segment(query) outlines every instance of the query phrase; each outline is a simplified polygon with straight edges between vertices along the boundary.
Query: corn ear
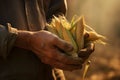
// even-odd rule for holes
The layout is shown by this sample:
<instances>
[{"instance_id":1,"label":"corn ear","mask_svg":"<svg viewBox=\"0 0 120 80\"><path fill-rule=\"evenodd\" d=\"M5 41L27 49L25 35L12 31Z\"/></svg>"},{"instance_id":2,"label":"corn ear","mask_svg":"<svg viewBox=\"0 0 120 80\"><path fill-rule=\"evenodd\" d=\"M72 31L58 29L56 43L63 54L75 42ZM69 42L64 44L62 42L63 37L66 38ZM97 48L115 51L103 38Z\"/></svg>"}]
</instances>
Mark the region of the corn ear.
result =
<instances>
[{"instance_id":1,"label":"corn ear","mask_svg":"<svg viewBox=\"0 0 120 80\"><path fill-rule=\"evenodd\" d=\"M58 33L58 36L63 39L62 26L60 21L59 18L58 18L54 16L55 22L55 27Z\"/></svg>"},{"instance_id":2,"label":"corn ear","mask_svg":"<svg viewBox=\"0 0 120 80\"><path fill-rule=\"evenodd\" d=\"M95 33L95 30L91 27L84 23L84 26L87 28L84 30L90 31L94 31Z\"/></svg>"},{"instance_id":3,"label":"corn ear","mask_svg":"<svg viewBox=\"0 0 120 80\"><path fill-rule=\"evenodd\" d=\"M46 24L46 27L48 30L49 31L52 33L56 34L54 35L58 35L58 34L55 28L49 24Z\"/></svg>"},{"instance_id":4,"label":"corn ear","mask_svg":"<svg viewBox=\"0 0 120 80\"><path fill-rule=\"evenodd\" d=\"M76 53L78 49L77 45L72 36L70 32L70 31L65 28L62 28L62 29L64 35L63 36L64 40L68 42L72 45L73 45L74 49L73 52L67 54L74 56L72 57L77 57L77 53Z\"/></svg>"},{"instance_id":5,"label":"corn ear","mask_svg":"<svg viewBox=\"0 0 120 80\"><path fill-rule=\"evenodd\" d=\"M84 41L89 41L97 43L100 43L105 45L107 43L103 41L107 40L106 37L99 34L91 27L84 23L84 25L86 29L85 28L85 33L87 33L89 35L87 39Z\"/></svg>"},{"instance_id":6,"label":"corn ear","mask_svg":"<svg viewBox=\"0 0 120 80\"><path fill-rule=\"evenodd\" d=\"M68 42L72 45L73 45L74 49L75 50L71 53L67 53L74 56L76 56L78 52L78 50L79 50L83 48L85 42L92 41L90 42L95 42L105 44L105 43L106 42L102 41L106 39L104 36L100 35L99 34L95 32L95 30L90 27L91 26L86 25L84 21L84 17L79 17L78 19L75 15L71 21L71 23L69 23L67 19L66 20L65 16L58 16L57 18L55 15L50 24L47 24L47 27L49 31L57 35L61 38ZM87 33L88 33L88 38L84 40L84 34Z\"/></svg>"},{"instance_id":7,"label":"corn ear","mask_svg":"<svg viewBox=\"0 0 120 80\"><path fill-rule=\"evenodd\" d=\"M70 24L64 16L60 16L60 19L61 23L65 29L66 28L68 31L71 27L71 25Z\"/></svg>"},{"instance_id":8,"label":"corn ear","mask_svg":"<svg viewBox=\"0 0 120 80\"><path fill-rule=\"evenodd\" d=\"M76 31L75 33L76 27L74 27L70 30L69 30L71 33L75 41L76 41Z\"/></svg>"},{"instance_id":9,"label":"corn ear","mask_svg":"<svg viewBox=\"0 0 120 80\"><path fill-rule=\"evenodd\" d=\"M76 58L77 57L78 59L78 50L79 50L83 48L85 43L90 42L95 42L105 44L104 40L106 40L106 37L103 36L97 33L96 31L86 24L85 25L84 18L85 17L81 17L77 18L75 15L71 21L71 23L69 23L67 19L66 20L65 16L60 16L58 17L54 16L54 18L53 18L51 23L46 25L48 26L47 27L48 31L49 31L57 35L64 40L71 44L74 48L75 49L71 52L66 52L64 53L68 55ZM88 62L86 63L84 68L83 77L82 76L83 80L84 80L87 72L90 65L90 61L86 61ZM87 32L88 36L87 38L84 38L84 34L86 34Z\"/></svg>"},{"instance_id":10,"label":"corn ear","mask_svg":"<svg viewBox=\"0 0 120 80\"><path fill-rule=\"evenodd\" d=\"M71 23L70 21L71 25L70 31L71 30L75 27L75 23L78 16L74 15L72 18Z\"/></svg>"},{"instance_id":11,"label":"corn ear","mask_svg":"<svg viewBox=\"0 0 120 80\"><path fill-rule=\"evenodd\" d=\"M76 41L78 45L79 50L83 48L84 46L84 17L82 17L78 20L77 24L75 32L76 32Z\"/></svg>"},{"instance_id":12,"label":"corn ear","mask_svg":"<svg viewBox=\"0 0 120 80\"><path fill-rule=\"evenodd\" d=\"M77 17L75 21L73 16L73 20L71 21L73 21L69 30L71 31L77 24L80 20L81 19L81 15L78 19ZM76 16L75 15L75 17L76 17Z\"/></svg>"},{"instance_id":13,"label":"corn ear","mask_svg":"<svg viewBox=\"0 0 120 80\"><path fill-rule=\"evenodd\" d=\"M106 37L103 36L93 31L86 32L89 34L89 37L86 39L89 41L97 42L100 43L105 44L104 40L106 40Z\"/></svg>"}]
</instances>

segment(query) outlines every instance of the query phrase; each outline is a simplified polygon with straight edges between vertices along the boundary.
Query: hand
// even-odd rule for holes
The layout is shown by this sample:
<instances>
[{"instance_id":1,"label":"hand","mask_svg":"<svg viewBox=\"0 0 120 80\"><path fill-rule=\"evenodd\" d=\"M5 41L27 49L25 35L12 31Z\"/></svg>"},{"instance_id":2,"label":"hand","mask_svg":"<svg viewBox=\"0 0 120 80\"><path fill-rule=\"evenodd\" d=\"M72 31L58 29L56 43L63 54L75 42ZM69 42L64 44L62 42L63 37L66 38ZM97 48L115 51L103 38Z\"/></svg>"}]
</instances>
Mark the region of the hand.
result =
<instances>
[{"instance_id":1,"label":"hand","mask_svg":"<svg viewBox=\"0 0 120 80\"><path fill-rule=\"evenodd\" d=\"M81 69L82 66L81 59L75 58L73 58L69 56L65 55L65 53L61 52L61 50L65 52L69 52L73 50L73 47L65 41L61 39L55 35L47 31L40 31L38 32L33 32L33 33L30 39L31 49L38 57L39 58L40 58L43 63L51 65L51 66L65 70L70 70Z\"/></svg>"},{"instance_id":2,"label":"hand","mask_svg":"<svg viewBox=\"0 0 120 80\"><path fill-rule=\"evenodd\" d=\"M86 42L85 45L85 47L79 51L78 56L83 60L82 64L83 63L88 59L92 52L94 52L95 46L95 44L91 42ZM89 35L85 34L84 38L87 38L88 36Z\"/></svg>"}]
</instances>

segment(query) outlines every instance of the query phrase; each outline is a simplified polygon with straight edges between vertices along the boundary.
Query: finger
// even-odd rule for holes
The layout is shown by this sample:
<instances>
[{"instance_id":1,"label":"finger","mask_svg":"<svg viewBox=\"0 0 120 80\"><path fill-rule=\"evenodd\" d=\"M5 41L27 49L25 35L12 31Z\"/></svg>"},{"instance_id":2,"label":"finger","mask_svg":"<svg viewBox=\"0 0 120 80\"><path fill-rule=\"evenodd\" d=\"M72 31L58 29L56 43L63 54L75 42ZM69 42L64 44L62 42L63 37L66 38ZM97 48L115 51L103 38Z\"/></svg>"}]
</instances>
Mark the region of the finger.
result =
<instances>
[{"instance_id":1,"label":"finger","mask_svg":"<svg viewBox=\"0 0 120 80\"><path fill-rule=\"evenodd\" d=\"M49 57L52 57L56 60L58 60L58 61L63 63L66 64L72 64L77 65L82 63L84 61L80 58L69 56L64 53L62 53L56 49L53 49L52 53L53 51L52 56ZM55 57L53 57L53 56L54 56Z\"/></svg>"},{"instance_id":2,"label":"finger","mask_svg":"<svg viewBox=\"0 0 120 80\"><path fill-rule=\"evenodd\" d=\"M85 47L87 50L87 51L92 53L93 52L95 48L95 44L91 42L88 42L85 46Z\"/></svg>"},{"instance_id":3,"label":"finger","mask_svg":"<svg viewBox=\"0 0 120 80\"><path fill-rule=\"evenodd\" d=\"M90 43L90 41L86 46L88 47L85 48L80 50L79 54L78 55L79 57L88 58L93 51L94 51L94 47L95 47L94 43Z\"/></svg>"},{"instance_id":4,"label":"finger","mask_svg":"<svg viewBox=\"0 0 120 80\"><path fill-rule=\"evenodd\" d=\"M54 41L55 46L62 50L66 52L71 52L73 50L73 46L65 41L61 39L56 39L56 41Z\"/></svg>"},{"instance_id":5,"label":"finger","mask_svg":"<svg viewBox=\"0 0 120 80\"><path fill-rule=\"evenodd\" d=\"M68 70L73 71L71 70L81 69L82 67L82 65L81 64L77 65L74 65L64 64L51 58L47 57L43 58L41 60L43 63L51 65L53 67L54 67L64 70Z\"/></svg>"},{"instance_id":6,"label":"finger","mask_svg":"<svg viewBox=\"0 0 120 80\"><path fill-rule=\"evenodd\" d=\"M89 36L89 34L87 33L84 34L84 39L87 39Z\"/></svg>"},{"instance_id":7,"label":"finger","mask_svg":"<svg viewBox=\"0 0 120 80\"><path fill-rule=\"evenodd\" d=\"M52 49L52 47L46 51L44 50L40 53L41 52L37 50L36 53L38 53L37 56L41 56L45 56L60 62L65 64L78 65L84 62L83 61L81 58L74 58L65 54L65 53L60 52L59 50L53 47ZM43 57L41 57L41 58L42 58Z\"/></svg>"},{"instance_id":8,"label":"finger","mask_svg":"<svg viewBox=\"0 0 120 80\"><path fill-rule=\"evenodd\" d=\"M95 48L95 44L93 42L89 42L85 44L85 48L80 51L84 52L89 53L91 54L94 50Z\"/></svg>"}]
</instances>

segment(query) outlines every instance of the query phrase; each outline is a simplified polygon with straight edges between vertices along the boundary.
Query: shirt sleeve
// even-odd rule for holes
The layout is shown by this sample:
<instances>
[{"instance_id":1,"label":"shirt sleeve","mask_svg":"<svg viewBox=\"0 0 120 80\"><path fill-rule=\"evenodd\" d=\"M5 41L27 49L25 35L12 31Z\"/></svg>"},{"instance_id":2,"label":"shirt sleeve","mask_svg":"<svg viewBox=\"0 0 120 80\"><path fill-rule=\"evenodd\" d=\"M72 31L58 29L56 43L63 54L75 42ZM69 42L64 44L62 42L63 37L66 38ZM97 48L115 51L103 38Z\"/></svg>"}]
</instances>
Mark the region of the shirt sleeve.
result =
<instances>
[{"instance_id":1,"label":"shirt sleeve","mask_svg":"<svg viewBox=\"0 0 120 80\"><path fill-rule=\"evenodd\" d=\"M17 29L13 28L9 26L6 26L0 25L0 56L3 56L1 57L6 58L10 52L12 48L17 37Z\"/></svg>"}]
</instances>

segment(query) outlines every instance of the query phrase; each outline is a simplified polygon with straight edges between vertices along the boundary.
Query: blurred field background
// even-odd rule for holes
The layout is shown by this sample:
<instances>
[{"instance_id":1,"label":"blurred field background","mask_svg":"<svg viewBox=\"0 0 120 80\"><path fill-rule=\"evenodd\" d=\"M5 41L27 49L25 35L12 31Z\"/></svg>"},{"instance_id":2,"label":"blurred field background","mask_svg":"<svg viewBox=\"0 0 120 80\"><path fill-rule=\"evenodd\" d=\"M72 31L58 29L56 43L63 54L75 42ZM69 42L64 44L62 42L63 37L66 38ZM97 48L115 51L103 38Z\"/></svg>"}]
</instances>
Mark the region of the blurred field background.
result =
<instances>
[{"instance_id":1,"label":"blurred field background","mask_svg":"<svg viewBox=\"0 0 120 80\"><path fill-rule=\"evenodd\" d=\"M120 80L120 0L67 0L68 5L67 18L69 20L71 20L72 16L77 15L79 16L84 14L86 23L94 29L99 33L106 36L108 38L108 42L107 40L108 45L104 46L105 45L96 44L96 47L94 52L91 56L90 59L92 62L89 69L85 80ZM68 80L83 80L81 79L83 72L83 70L76 70L78 71L73 71L71 72L65 71L65 75L67 79Z\"/></svg>"}]
</instances>

